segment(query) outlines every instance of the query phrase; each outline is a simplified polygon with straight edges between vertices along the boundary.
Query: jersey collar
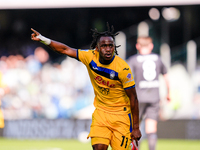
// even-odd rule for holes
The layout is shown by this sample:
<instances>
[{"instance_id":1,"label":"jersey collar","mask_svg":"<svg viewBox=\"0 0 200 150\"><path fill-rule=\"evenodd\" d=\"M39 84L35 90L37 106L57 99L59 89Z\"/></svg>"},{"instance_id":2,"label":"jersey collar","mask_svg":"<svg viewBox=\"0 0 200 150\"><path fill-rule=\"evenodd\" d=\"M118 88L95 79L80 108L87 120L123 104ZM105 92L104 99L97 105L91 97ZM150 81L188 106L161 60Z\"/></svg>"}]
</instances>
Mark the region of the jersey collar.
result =
<instances>
[{"instance_id":1,"label":"jersey collar","mask_svg":"<svg viewBox=\"0 0 200 150\"><path fill-rule=\"evenodd\" d=\"M112 58L109 62L108 60L108 63L103 63L100 61L100 57L99 59L99 62L104 65L108 65L109 64L114 60L115 56L114 54Z\"/></svg>"}]
</instances>

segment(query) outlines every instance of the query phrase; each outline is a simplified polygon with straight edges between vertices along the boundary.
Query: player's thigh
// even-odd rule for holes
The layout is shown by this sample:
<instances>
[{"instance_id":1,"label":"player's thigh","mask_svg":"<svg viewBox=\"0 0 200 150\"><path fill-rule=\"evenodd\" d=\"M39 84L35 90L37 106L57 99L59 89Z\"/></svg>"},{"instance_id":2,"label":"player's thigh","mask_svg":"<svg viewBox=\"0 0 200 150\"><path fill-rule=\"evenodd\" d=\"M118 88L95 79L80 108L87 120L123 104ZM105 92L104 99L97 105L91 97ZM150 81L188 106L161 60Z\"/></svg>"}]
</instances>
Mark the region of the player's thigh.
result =
<instances>
[{"instance_id":1,"label":"player's thigh","mask_svg":"<svg viewBox=\"0 0 200 150\"><path fill-rule=\"evenodd\" d=\"M109 127L109 124L107 124L107 119L106 121L107 115L105 112L99 110L95 110L92 117L92 123L90 128L90 132L88 136L88 137L95 138L103 138L111 140L112 132ZM106 144L104 143L96 143L96 139L94 142L94 139L92 144Z\"/></svg>"},{"instance_id":2,"label":"player's thigh","mask_svg":"<svg viewBox=\"0 0 200 150\"><path fill-rule=\"evenodd\" d=\"M111 144L112 150L131 150L131 138L130 134L128 134L124 135L118 132L114 132L111 140Z\"/></svg>"},{"instance_id":3,"label":"player's thigh","mask_svg":"<svg viewBox=\"0 0 200 150\"><path fill-rule=\"evenodd\" d=\"M145 127L146 134L147 133L153 133L157 132L157 122L159 114L159 103L157 102L158 103L153 103L149 105L146 111Z\"/></svg>"},{"instance_id":4,"label":"player's thigh","mask_svg":"<svg viewBox=\"0 0 200 150\"><path fill-rule=\"evenodd\" d=\"M141 121L146 113L146 109L148 105L148 103L139 103L139 120Z\"/></svg>"},{"instance_id":5,"label":"player's thigh","mask_svg":"<svg viewBox=\"0 0 200 150\"><path fill-rule=\"evenodd\" d=\"M131 114L126 114L128 115L118 115L111 117L116 119L116 121L113 125L112 128L113 132L111 140L111 146L113 150L129 150L130 148L131 140L132 124L132 118Z\"/></svg>"},{"instance_id":6,"label":"player's thigh","mask_svg":"<svg viewBox=\"0 0 200 150\"><path fill-rule=\"evenodd\" d=\"M159 115L159 102L155 102L157 103L149 103L148 107L146 109L146 118L149 119L156 120L157 122Z\"/></svg>"},{"instance_id":7,"label":"player's thigh","mask_svg":"<svg viewBox=\"0 0 200 150\"><path fill-rule=\"evenodd\" d=\"M95 137L91 138L91 145L92 143L93 150L107 150L109 143L110 145L110 140L105 138L104 138ZM100 143L102 144L99 144Z\"/></svg>"},{"instance_id":8,"label":"player's thigh","mask_svg":"<svg viewBox=\"0 0 200 150\"><path fill-rule=\"evenodd\" d=\"M112 133L108 128L104 127L95 126L91 126L90 133L89 132L89 137L91 137L91 144L93 145L98 144L102 144L109 145L111 140Z\"/></svg>"}]
</instances>

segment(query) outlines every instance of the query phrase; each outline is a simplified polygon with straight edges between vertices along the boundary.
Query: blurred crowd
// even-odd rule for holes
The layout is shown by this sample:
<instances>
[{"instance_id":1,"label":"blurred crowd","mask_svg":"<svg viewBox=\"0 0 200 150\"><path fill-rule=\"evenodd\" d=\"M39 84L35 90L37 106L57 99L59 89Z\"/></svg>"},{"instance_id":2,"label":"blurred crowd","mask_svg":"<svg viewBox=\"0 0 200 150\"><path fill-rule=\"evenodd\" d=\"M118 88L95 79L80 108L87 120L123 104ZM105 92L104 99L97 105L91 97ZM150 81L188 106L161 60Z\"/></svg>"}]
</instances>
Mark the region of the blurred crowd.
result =
<instances>
[{"instance_id":1,"label":"blurred crowd","mask_svg":"<svg viewBox=\"0 0 200 150\"><path fill-rule=\"evenodd\" d=\"M0 59L0 87L1 107L3 111L4 118L8 120L13 119L21 119L44 118L50 119L67 118L73 118L79 110L88 106L92 104L94 96L92 86L89 80L88 74L86 69L84 65L78 61L71 58L67 57L60 63L49 63L49 54L41 47L37 47L34 52L34 54L29 56L25 58L21 55L11 55L7 57L3 55Z\"/></svg>"},{"instance_id":2,"label":"blurred crowd","mask_svg":"<svg viewBox=\"0 0 200 150\"><path fill-rule=\"evenodd\" d=\"M6 120L43 118L48 119L70 118L85 119L90 119L94 108L93 103L94 95L86 67L80 62L69 57L63 58L59 63L50 61L49 53L43 47L36 47L33 54L28 55L27 57L20 55L14 55L2 56L0 59L0 105ZM160 90L161 104L160 119L164 120L169 119L200 119L200 69L197 67L196 71L190 76L184 66L180 64L176 64L171 66L169 70L170 89L171 97L171 102L167 103L165 96L165 87L162 81L162 77L160 78L161 84Z\"/></svg>"}]
</instances>

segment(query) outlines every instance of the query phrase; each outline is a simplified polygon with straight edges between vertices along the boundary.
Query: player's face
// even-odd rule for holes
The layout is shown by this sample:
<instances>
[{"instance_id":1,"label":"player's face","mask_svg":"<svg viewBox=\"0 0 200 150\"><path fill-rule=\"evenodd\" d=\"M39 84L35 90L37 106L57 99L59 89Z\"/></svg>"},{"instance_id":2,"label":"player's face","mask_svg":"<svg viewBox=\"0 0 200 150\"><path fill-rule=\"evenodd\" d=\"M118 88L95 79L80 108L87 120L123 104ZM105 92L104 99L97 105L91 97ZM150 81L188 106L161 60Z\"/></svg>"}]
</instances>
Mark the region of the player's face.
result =
<instances>
[{"instance_id":1,"label":"player's face","mask_svg":"<svg viewBox=\"0 0 200 150\"><path fill-rule=\"evenodd\" d=\"M145 39L141 38L137 40L136 48L139 52L141 55L146 55L151 53L153 49L153 44L151 40L149 39Z\"/></svg>"},{"instance_id":2,"label":"player's face","mask_svg":"<svg viewBox=\"0 0 200 150\"><path fill-rule=\"evenodd\" d=\"M112 59L114 54L115 45L114 40L112 37L108 36L105 36L101 37L98 44L97 49L99 51L100 57L100 61L104 62Z\"/></svg>"}]
</instances>

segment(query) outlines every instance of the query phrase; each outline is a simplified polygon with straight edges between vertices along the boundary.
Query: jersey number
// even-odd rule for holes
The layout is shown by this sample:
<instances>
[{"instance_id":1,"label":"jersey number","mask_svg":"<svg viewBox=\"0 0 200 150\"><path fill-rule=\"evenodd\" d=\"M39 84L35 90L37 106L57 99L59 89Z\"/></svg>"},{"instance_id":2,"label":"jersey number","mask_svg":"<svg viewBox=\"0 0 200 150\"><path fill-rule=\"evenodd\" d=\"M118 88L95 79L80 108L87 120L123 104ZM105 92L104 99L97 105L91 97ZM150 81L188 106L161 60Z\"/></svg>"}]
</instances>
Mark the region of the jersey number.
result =
<instances>
[{"instance_id":1,"label":"jersey number","mask_svg":"<svg viewBox=\"0 0 200 150\"><path fill-rule=\"evenodd\" d=\"M148 80L146 81L151 81L155 79L156 77L156 65L154 61L150 60L145 60L147 61L144 61L142 66L143 70L143 75L144 79Z\"/></svg>"},{"instance_id":2,"label":"jersey number","mask_svg":"<svg viewBox=\"0 0 200 150\"><path fill-rule=\"evenodd\" d=\"M124 140L125 142L125 149L127 146L128 142L128 138L124 136L122 136L122 141L120 146L122 147L124 144Z\"/></svg>"}]
</instances>

